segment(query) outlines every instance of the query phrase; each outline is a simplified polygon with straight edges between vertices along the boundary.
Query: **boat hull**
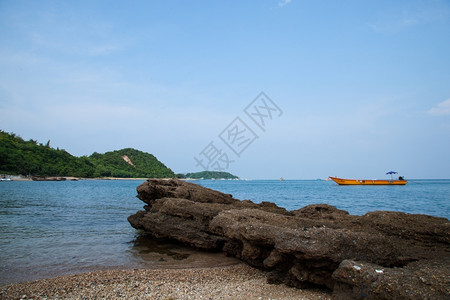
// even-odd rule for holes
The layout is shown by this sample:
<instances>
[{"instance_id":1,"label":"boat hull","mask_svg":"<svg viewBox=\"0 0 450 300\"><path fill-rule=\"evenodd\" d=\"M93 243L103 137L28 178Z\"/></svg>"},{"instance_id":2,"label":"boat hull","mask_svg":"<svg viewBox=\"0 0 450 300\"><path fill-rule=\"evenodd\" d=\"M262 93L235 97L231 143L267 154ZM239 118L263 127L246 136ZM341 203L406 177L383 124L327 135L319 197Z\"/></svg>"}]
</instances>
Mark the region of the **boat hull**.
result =
<instances>
[{"instance_id":1,"label":"boat hull","mask_svg":"<svg viewBox=\"0 0 450 300\"><path fill-rule=\"evenodd\" d=\"M377 180L357 179L345 179L334 177L330 177L333 181L340 185L404 185L408 182L405 180Z\"/></svg>"}]
</instances>

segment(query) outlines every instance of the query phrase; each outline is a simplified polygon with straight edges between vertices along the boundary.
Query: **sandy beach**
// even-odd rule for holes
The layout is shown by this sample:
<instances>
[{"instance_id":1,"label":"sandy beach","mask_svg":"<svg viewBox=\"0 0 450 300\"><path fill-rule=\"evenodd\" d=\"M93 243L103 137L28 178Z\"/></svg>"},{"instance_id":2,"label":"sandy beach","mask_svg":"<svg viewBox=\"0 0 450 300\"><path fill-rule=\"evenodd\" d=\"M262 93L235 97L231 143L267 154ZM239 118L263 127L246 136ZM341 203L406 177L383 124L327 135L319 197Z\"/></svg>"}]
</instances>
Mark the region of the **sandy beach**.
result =
<instances>
[{"instance_id":1,"label":"sandy beach","mask_svg":"<svg viewBox=\"0 0 450 300\"><path fill-rule=\"evenodd\" d=\"M222 267L178 269L143 269L107 270L65 276L0 286L0 299L331 299L331 294L320 290L304 290L288 287L284 285L274 285L266 283L266 273L241 263L240 264Z\"/></svg>"}]
</instances>

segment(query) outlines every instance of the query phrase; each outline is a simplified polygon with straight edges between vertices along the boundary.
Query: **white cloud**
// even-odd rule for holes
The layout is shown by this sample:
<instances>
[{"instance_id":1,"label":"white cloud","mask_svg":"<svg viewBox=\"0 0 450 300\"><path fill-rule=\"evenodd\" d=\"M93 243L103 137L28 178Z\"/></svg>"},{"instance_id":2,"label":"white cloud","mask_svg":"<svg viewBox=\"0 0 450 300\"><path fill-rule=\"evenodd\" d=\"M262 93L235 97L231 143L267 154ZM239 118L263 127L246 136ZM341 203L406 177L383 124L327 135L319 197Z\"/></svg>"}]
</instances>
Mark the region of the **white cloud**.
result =
<instances>
[{"instance_id":1,"label":"white cloud","mask_svg":"<svg viewBox=\"0 0 450 300\"><path fill-rule=\"evenodd\" d=\"M279 6L281 7L286 5L290 3L291 3L292 0L283 0L279 2L278 5Z\"/></svg>"},{"instance_id":2,"label":"white cloud","mask_svg":"<svg viewBox=\"0 0 450 300\"><path fill-rule=\"evenodd\" d=\"M387 11L385 11L377 16L376 19L366 24L376 33L390 35L395 34L420 26L432 23L438 23L445 24L448 22L450 15L450 6L446 3L442 1L429 2L428 5L424 6L412 4L401 5L395 9L395 5Z\"/></svg>"},{"instance_id":3,"label":"white cloud","mask_svg":"<svg viewBox=\"0 0 450 300\"><path fill-rule=\"evenodd\" d=\"M412 27L420 24L421 21L418 16L408 11L404 11L399 14L394 14L387 16L385 16L381 19L373 23L368 24L374 32L384 34L392 34L397 33Z\"/></svg>"},{"instance_id":4,"label":"white cloud","mask_svg":"<svg viewBox=\"0 0 450 300\"><path fill-rule=\"evenodd\" d=\"M432 108L427 112L433 115L450 115L450 98L446 100L439 103L434 107Z\"/></svg>"}]
</instances>

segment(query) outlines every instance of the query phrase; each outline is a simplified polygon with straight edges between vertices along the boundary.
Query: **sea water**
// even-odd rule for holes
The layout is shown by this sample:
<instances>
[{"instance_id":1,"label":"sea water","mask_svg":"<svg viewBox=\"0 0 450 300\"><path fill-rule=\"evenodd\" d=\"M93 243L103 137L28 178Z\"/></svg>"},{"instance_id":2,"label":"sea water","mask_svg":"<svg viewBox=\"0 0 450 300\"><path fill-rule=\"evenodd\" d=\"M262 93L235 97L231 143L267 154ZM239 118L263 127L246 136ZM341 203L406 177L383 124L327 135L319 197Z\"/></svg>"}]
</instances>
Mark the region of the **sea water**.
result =
<instances>
[{"instance_id":1,"label":"sea water","mask_svg":"<svg viewBox=\"0 0 450 300\"><path fill-rule=\"evenodd\" d=\"M131 227L127 220L128 216L143 208L144 203L136 198L136 187L143 181L127 180L82 180L78 181L46 182L22 181L0 182L0 284L29 280L64 274L76 273L106 268L137 267L151 267L171 262L169 257L190 256L189 250L177 245L164 245L154 244L140 232ZM257 203L268 201L290 210L295 210L310 204L326 203L348 211L352 214L362 215L370 211L381 210L399 211L450 218L450 180L410 180L406 186L339 186L333 182L318 180L259 180L239 181L217 180L201 180L193 182L203 186L231 194L238 199L249 199Z\"/></svg>"},{"instance_id":2,"label":"sea water","mask_svg":"<svg viewBox=\"0 0 450 300\"><path fill-rule=\"evenodd\" d=\"M289 210L295 210L311 204L325 203L347 211L351 214L362 215L368 212L377 210L398 211L416 214L426 214L446 218L450 218L450 180L409 180L406 186L340 186L332 181L316 180L266 180L244 181L212 180L202 180L197 182L203 186L231 194L236 198L241 200L248 199L258 203L262 201L272 202Z\"/></svg>"}]
</instances>

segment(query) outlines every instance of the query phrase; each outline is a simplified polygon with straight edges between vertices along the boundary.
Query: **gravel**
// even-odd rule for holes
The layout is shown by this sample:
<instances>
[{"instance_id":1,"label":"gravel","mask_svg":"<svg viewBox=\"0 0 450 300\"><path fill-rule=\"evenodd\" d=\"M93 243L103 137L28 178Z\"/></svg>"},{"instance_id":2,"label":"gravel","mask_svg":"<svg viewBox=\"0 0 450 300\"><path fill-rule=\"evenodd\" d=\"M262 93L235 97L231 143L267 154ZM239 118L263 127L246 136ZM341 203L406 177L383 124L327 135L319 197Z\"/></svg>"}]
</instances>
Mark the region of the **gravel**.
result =
<instances>
[{"instance_id":1,"label":"gravel","mask_svg":"<svg viewBox=\"0 0 450 300\"><path fill-rule=\"evenodd\" d=\"M284 285L274 285L266 283L266 274L262 271L250 267L242 263L235 265L222 267L177 269L141 269L107 270L71 275L20 283L5 285L0 287L0 299L162 299L167 300L174 299L331 299L331 294L321 290L305 290L288 287Z\"/></svg>"}]
</instances>

